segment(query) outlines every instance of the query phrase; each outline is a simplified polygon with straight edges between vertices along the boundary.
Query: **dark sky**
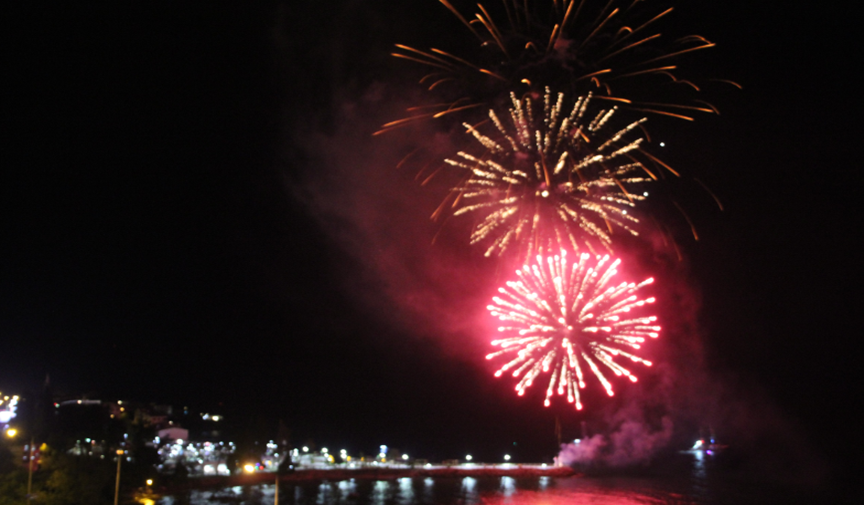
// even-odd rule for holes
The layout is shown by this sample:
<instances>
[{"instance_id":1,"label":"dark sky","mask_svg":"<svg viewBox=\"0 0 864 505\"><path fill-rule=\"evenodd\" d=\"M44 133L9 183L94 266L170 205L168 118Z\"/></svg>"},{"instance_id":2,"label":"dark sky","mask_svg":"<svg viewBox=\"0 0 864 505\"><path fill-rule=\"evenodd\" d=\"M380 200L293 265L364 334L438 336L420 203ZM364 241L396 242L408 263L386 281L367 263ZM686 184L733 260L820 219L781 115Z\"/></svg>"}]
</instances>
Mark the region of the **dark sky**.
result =
<instances>
[{"instance_id":1,"label":"dark sky","mask_svg":"<svg viewBox=\"0 0 864 505\"><path fill-rule=\"evenodd\" d=\"M428 245L439 226L426 220L443 193L414 183L415 167L396 171L395 164L407 150L405 137L370 137L379 124L394 119L416 91L405 84L414 69L387 56L394 42L430 46L460 26L436 1L341 1L207 7L128 2L121 7L56 7L3 14L13 28L5 34L0 249L0 389L33 390L49 372L56 391L197 405L243 416L285 420L298 439L371 451L380 442L448 458L470 450L493 458L517 441L528 458L554 452L554 414L563 419L566 437L578 435L579 416L518 398L490 375L476 323L497 268L450 230L441 244ZM726 419L727 439L749 419L777 416L827 460L838 461L851 452L841 438L852 434L852 404L860 399L857 309L860 278L856 236L861 227L856 191L861 179L853 153L859 134L850 7L836 3L685 2L667 25L678 34L699 32L719 45L699 63L701 72L742 82L744 90L716 94L721 116L700 118L694 125L658 122L657 132L669 136L667 161L709 183L727 210L718 212L704 193L691 197L700 242L679 233L685 261L660 263L674 328L669 356L705 356L707 416ZM688 365L671 359L668 371L683 382ZM602 418L624 405L596 398Z\"/></svg>"}]
</instances>

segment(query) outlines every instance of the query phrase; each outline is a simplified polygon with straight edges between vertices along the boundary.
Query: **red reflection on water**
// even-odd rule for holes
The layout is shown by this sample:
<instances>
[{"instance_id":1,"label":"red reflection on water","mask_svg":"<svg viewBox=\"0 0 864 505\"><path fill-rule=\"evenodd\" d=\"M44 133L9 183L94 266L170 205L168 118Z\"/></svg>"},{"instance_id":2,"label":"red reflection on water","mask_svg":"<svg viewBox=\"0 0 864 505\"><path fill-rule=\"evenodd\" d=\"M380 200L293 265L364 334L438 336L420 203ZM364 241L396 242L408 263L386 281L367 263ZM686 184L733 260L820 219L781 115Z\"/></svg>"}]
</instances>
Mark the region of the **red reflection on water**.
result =
<instances>
[{"instance_id":1,"label":"red reflection on water","mask_svg":"<svg viewBox=\"0 0 864 505\"><path fill-rule=\"evenodd\" d=\"M510 496L483 496L482 505L628 505L643 505L648 504L661 505L689 505L698 503L677 493L655 493L649 495L634 491L590 490L583 491L572 489L566 490L553 490L537 491L521 490Z\"/></svg>"}]
</instances>

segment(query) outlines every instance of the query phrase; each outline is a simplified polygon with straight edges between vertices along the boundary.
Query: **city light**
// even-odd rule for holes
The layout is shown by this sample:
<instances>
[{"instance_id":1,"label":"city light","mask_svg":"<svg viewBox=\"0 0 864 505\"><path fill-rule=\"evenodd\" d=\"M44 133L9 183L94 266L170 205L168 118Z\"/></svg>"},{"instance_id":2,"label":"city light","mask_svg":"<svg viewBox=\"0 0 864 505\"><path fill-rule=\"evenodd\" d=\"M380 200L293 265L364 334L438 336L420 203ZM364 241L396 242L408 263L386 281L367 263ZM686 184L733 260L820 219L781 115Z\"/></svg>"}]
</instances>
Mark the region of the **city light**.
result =
<instances>
[{"instance_id":1,"label":"city light","mask_svg":"<svg viewBox=\"0 0 864 505\"><path fill-rule=\"evenodd\" d=\"M510 461L511 457L509 454L505 454L504 456L504 460L506 461Z\"/></svg>"},{"instance_id":2,"label":"city light","mask_svg":"<svg viewBox=\"0 0 864 505\"><path fill-rule=\"evenodd\" d=\"M6 430L6 433L7 437L12 438L16 436L17 434L17 430L14 428L10 428Z\"/></svg>"},{"instance_id":3,"label":"city light","mask_svg":"<svg viewBox=\"0 0 864 505\"><path fill-rule=\"evenodd\" d=\"M4 395L0 397L0 427L9 423L12 419L16 417L17 411L17 407L19 400L19 395L14 395L12 396Z\"/></svg>"},{"instance_id":4,"label":"city light","mask_svg":"<svg viewBox=\"0 0 864 505\"><path fill-rule=\"evenodd\" d=\"M406 454L403 454L402 457L403 460L408 460L409 458L410 457Z\"/></svg>"},{"instance_id":5,"label":"city light","mask_svg":"<svg viewBox=\"0 0 864 505\"><path fill-rule=\"evenodd\" d=\"M252 464L246 463L243 468L246 473L254 473L255 469L255 466Z\"/></svg>"},{"instance_id":6,"label":"city light","mask_svg":"<svg viewBox=\"0 0 864 505\"><path fill-rule=\"evenodd\" d=\"M146 485L148 486L152 486L153 482L153 480L151 479L147 479L146 481Z\"/></svg>"},{"instance_id":7,"label":"city light","mask_svg":"<svg viewBox=\"0 0 864 505\"><path fill-rule=\"evenodd\" d=\"M309 450L308 446L304 446L302 449L304 453L308 453L309 451Z\"/></svg>"},{"instance_id":8,"label":"city light","mask_svg":"<svg viewBox=\"0 0 864 505\"><path fill-rule=\"evenodd\" d=\"M472 455L468 454L468 456L467 454L465 458L466 460L467 461L472 461L473 458Z\"/></svg>"}]
</instances>

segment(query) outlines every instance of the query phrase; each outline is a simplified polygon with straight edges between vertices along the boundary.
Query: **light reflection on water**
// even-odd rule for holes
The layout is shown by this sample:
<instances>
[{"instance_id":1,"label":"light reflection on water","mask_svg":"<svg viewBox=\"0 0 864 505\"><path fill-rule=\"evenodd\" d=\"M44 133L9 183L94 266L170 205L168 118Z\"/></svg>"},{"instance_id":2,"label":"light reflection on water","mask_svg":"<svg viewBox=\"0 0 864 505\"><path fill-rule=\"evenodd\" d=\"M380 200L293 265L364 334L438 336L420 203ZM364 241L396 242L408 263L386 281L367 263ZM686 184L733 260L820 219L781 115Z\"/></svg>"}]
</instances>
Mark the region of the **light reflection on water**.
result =
<instances>
[{"instance_id":1,"label":"light reflection on water","mask_svg":"<svg viewBox=\"0 0 864 505\"><path fill-rule=\"evenodd\" d=\"M345 501L350 497L356 495L357 491L357 487L355 479L352 479L340 481L338 483L338 487L340 491L340 501Z\"/></svg>"},{"instance_id":2,"label":"light reflection on water","mask_svg":"<svg viewBox=\"0 0 864 505\"><path fill-rule=\"evenodd\" d=\"M600 505L637 505L648 504L697 505L719 503L778 503L777 496L751 485L744 486L722 474L718 474L711 458L697 452L680 461L684 464L664 473L557 478L551 477L405 477L385 480L361 479L285 482L280 483L279 505L564 505L577 504ZM263 485L187 492L181 495L162 497L156 505L273 505L275 496L275 485ZM796 499L788 500L784 498L795 495L783 493L782 503L807 503Z\"/></svg>"},{"instance_id":3,"label":"light reflection on water","mask_svg":"<svg viewBox=\"0 0 864 505\"><path fill-rule=\"evenodd\" d=\"M316 505L325 505L330 502L332 491L330 487L330 483L325 481L321 483L318 487L318 491L316 495Z\"/></svg>"},{"instance_id":4,"label":"light reflection on water","mask_svg":"<svg viewBox=\"0 0 864 505\"><path fill-rule=\"evenodd\" d=\"M544 477L516 478L506 477L422 478L402 478L391 480L355 480L307 482L294 484L285 482L280 485L280 505L458 505L562 505L575 503L597 505L618 505L667 503L682 504L699 503L676 493L636 490L632 482L626 482L623 490L614 489L623 483L611 481L606 485L597 485L596 479L576 478L561 479ZM187 494L161 498L156 505L203 505L208 504L269 505L274 504L275 488L272 484L241 488L237 487L214 491L191 491Z\"/></svg>"},{"instance_id":5,"label":"light reflection on water","mask_svg":"<svg viewBox=\"0 0 864 505\"><path fill-rule=\"evenodd\" d=\"M502 476L500 480L501 481L500 488L501 492L505 498L512 496L516 491L516 481L514 478L506 476Z\"/></svg>"},{"instance_id":6,"label":"light reflection on water","mask_svg":"<svg viewBox=\"0 0 864 505\"><path fill-rule=\"evenodd\" d=\"M409 477L398 478L399 488L399 492L397 502L400 505L410 505L414 503L413 479Z\"/></svg>"},{"instance_id":7,"label":"light reflection on water","mask_svg":"<svg viewBox=\"0 0 864 505\"><path fill-rule=\"evenodd\" d=\"M462 503L468 504L468 505L477 503L479 498L477 490L477 479L472 477L464 477L462 480Z\"/></svg>"},{"instance_id":8,"label":"light reflection on water","mask_svg":"<svg viewBox=\"0 0 864 505\"><path fill-rule=\"evenodd\" d=\"M423 481L423 486L422 503L434 503L434 479L431 477L426 477Z\"/></svg>"},{"instance_id":9,"label":"light reflection on water","mask_svg":"<svg viewBox=\"0 0 864 505\"><path fill-rule=\"evenodd\" d=\"M387 498L387 493L390 487L390 485L388 481L379 480L375 482L372 492L370 503L373 505L385 505Z\"/></svg>"},{"instance_id":10,"label":"light reflection on water","mask_svg":"<svg viewBox=\"0 0 864 505\"><path fill-rule=\"evenodd\" d=\"M547 476L543 476L539 478L538 486L540 490L544 490L549 486L550 478Z\"/></svg>"}]
</instances>

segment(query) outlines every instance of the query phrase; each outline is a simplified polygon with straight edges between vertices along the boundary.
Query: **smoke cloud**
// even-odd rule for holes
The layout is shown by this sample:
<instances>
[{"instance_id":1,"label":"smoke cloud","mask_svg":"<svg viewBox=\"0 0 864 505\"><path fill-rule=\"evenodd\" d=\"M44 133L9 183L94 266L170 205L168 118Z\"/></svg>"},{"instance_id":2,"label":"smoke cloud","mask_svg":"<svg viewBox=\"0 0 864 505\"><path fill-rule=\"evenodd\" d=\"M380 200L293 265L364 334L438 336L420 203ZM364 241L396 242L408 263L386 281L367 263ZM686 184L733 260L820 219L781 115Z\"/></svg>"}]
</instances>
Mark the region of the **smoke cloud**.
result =
<instances>
[{"instance_id":1,"label":"smoke cloud","mask_svg":"<svg viewBox=\"0 0 864 505\"><path fill-rule=\"evenodd\" d=\"M645 464L649 463L656 455L668 448L673 438L673 422L671 416L664 416L654 423L650 423L636 412L634 406L619 411L615 415L612 423L614 427L609 434L598 434L580 439L568 444L562 444L557 460L561 465L578 467L593 466L617 468Z\"/></svg>"},{"instance_id":2,"label":"smoke cloud","mask_svg":"<svg viewBox=\"0 0 864 505\"><path fill-rule=\"evenodd\" d=\"M293 145L302 146L306 169L294 183L292 190L320 224L320 228L342 252L343 257L334 259L341 288L367 313L376 314L380 320L413 336L434 338L441 348L470 361L482 354L489 325L484 308L492 289L497 286L497 263L466 246L470 223L456 220L434 222L430 217L451 187L450 173L443 169L424 185L423 181L443 164L442 160L452 149L447 132L438 131L436 124L422 124L374 136L374 132L384 123L403 116L412 102L410 97L396 101L393 96L406 94L385 83L373 83L357 97L335 97L338 121L330 126L295 125Z\"/></svg>"}]
</instances>

